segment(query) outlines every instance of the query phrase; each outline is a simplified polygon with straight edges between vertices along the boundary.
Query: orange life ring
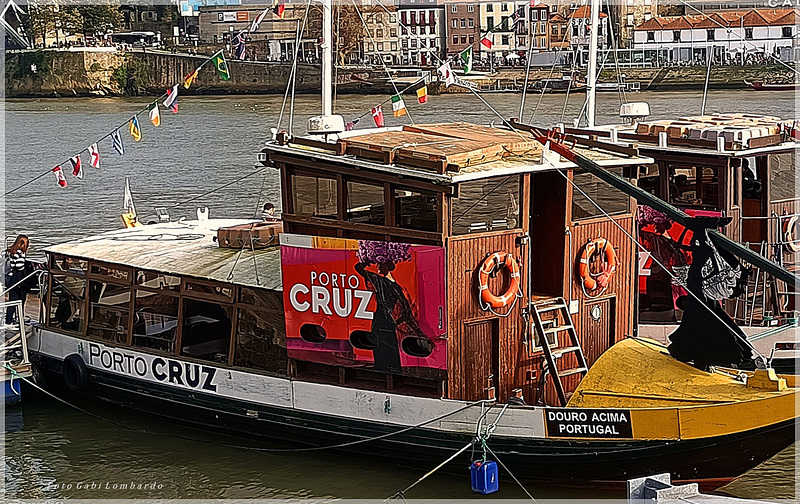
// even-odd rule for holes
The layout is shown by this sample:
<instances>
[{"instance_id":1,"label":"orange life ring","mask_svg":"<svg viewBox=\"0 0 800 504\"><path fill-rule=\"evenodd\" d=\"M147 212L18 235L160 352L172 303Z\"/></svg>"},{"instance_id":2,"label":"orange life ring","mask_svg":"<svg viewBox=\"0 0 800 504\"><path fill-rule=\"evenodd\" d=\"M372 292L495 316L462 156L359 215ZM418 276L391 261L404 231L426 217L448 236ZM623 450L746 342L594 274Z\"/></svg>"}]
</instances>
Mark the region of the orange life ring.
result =
<instances>
[{"instance_id":1,"label":"orange life ring","mask_svg":"<svg viewBox=\"0 0 800 504\"><path fill-rule=\"evenodd\" d=\"M579 274L584 287L588 290L593 290L597 288L606 288L611 276L615 271L617 262L614 248L606 238L597 238L587 242L580 257ZM589 262L592 257L602 251L605 255L605 261L603 265L601 273L597 275L592 274L589 266Z\"/></svg>"},{"instance_id":2,"label":"orange life ring","mask_svg":"<svg viewBox=\"0 0 800 504\"><path fill-rule=\"evenodd\" d=\"M487 306L493 308L499 308L510 305L519 294L520 284L520 273L519 266L514 256L510 253L495 252L487 256L481 266L479 273L479 292L482 306ZM504 267L508 270L510 279L509 286L505 292L501 295L496 295L491 292L488 287L489 276L493 276Z\"/></svg>"},{"instance_id":3,"label":"orange life ring","mask_svg":"<svg viewBox=\"0 0 800 504\"><path fill-rule=\"evenodd\" d=\"M786 248L791 254L800 251L800 243L795 236L795 231L798 219L797 215L796 215L784 220L782 232L783 232L783 241Z\"/></svg>"}]
</instances>

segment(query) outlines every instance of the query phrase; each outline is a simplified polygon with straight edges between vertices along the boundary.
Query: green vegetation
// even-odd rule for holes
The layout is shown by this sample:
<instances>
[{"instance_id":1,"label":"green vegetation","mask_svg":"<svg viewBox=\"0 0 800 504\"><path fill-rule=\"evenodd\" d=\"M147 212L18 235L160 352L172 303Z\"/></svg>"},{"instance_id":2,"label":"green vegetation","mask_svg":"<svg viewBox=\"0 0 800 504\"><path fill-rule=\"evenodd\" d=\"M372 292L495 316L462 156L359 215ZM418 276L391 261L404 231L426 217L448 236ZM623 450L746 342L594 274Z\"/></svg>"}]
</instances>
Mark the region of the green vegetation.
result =
<instances>
[{"instance_id":1,"label":"green vegetation","mask_svg":"<svg viewBox=\"0 0 800 504\"><path fill-rule=\"evenodd\" d=\"M109 29L121 28L123 19L118 4L78 5L59 4L42 0L30 0L27 5L28 15L22 18L23 27L34 45L40 41L43 45L46 39L55 37L59 41L59 35L66 35L81 34L85 36L93 36L103 34Z\"/></svg>"},{"instance_id":2,"label":"green vegetation","mask_svg":"<svg viewBox=\"0 0 800 504\"><path fill-rule=\"evenodd\" d=\"M39 50L32 52L23 52L18 54L17 63L16 67L6 69L7 73L14 79L22 79L32 74L32 65L35 65L36 73L41 76L46 76L52 72L53 67L54 53L45 51ZM11 60L7 59L7 66Z\"/></svg>"},{"instance_id":3,"label":"green vegetation","mask_svg":"<svg viewBox=\"0 0 800 504\"><path fill-rule=\"evenodd\" d=\"M128 56L123 64L115 68L112 74L112 78L123 92L128 95L133 96L139 95L141 90L146 89L150 83L149 68L146 63L134 57Z\"/></svg>"}]
</instances>

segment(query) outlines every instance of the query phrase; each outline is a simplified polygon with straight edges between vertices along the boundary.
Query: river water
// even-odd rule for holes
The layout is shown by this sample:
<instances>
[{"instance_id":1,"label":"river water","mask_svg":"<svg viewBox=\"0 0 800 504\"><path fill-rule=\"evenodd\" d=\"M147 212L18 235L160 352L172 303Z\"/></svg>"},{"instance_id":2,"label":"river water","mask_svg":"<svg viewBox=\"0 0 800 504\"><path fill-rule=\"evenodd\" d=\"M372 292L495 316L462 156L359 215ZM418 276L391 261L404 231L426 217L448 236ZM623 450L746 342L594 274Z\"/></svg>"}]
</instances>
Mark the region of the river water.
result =
<instances>
[{"instance_id":1,"label":"river water","mask_svg":"<svg viewBox=\"0 0 800 504\"><path fill-rule=\"evenodd\" d=\"M137 144L123 127L124 157L115 153L108 138L100 142L101 169L91 168L84 152L84 179L72 177L67 159L119 126L148 103L143 97L5 101L5 187L8 192L62 162L69 186L60 189L51 173L6 196L1 202L6 236L26 232L39 251L43 246L120 227L124 179L128 175L139 216L155 216L156 207L167 207L173 220L183 216L194 218L197 206L208 206L212 217L250 217L264 201L280 202L277 172L267 169L247 177L257 170L256 154L278 123L282 100L281 96L228 96L220 97L180 97L180 113L162 112L162 126L154 128L143 113L139 118L144 137ZM268 453L241 449L242 441L170 424L106 404L81 403L89 413L78 411L48 398L30 396L24 406L6 410L5 487L8 498L383 498L413 482L430 468L382 465L334 454ZM729 494L749 498L789 499L795 496L795 452L793 446L722 489ZM743 90L710 92L705 112L745 112L789 118L796 116L793 92L760 93ZM431 96L428 105L418 105L410 96L407 103L415 122L467 121L480 123L501 122L477 97L470 95ZM652 119L700 114L702 96L694 92L644 92L629 96L629 101L649 101ZM467 471L455 462L448 473L437 474L415 488L408 498L471 498ZM564 95L528 95L524 118L542 126L561 121ZM357 127L373 126L369 111L383 96L339 96L334 107L348 120L363 115ZM536 498L625 497L621 492L527 485ZM319 97L298 95L294 109L295 133L303 134L307 118L319 112ZM520 94L490 94L482 96L504 117L518 117ZM598 125L618 120L619 99L616 93L598 94ZM510 481L502 481L499 498L521 498L526 496ZM572 96L566 106L566 123L579 113L584 97ZM384 104L387 125L404 124L408 119L391 117L391 105ZM147 487L123 491L113 485L133 483ZM288 110L280 129L288 128Z\"/></svg>"}]
</instances>

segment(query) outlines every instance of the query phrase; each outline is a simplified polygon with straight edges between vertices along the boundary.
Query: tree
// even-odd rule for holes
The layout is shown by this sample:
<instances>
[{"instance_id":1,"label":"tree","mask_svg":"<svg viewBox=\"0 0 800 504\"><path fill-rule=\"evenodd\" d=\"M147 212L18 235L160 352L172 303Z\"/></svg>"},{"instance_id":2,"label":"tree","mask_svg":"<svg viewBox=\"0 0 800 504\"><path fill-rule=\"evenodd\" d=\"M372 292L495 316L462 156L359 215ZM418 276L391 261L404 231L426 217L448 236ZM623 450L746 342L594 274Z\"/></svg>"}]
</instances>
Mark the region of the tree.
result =
<instances>
[{"instance_id":1,"label":"tree","mask_svg":"<svg viewBox=\"0 0 800 504\"><path fill-rule=\"evenodd\" d=\"M118 5L104 4L98 5L81 5L76 6L82 17L82 33L85 35L97 35L106 33L110 29L115 31L122 27L123 18L120 12Z\"/></svg>"},{"instance_id":2,"label":"tree","mask_svg":"<svg viewBox=\"0 0 800 504\"><path fill-rule=\"evenodd\" d=\"M334 46L334 50L338 50L337 57L339 64L344 64L346 56L361 47L364 41L371 40L364 26L365 22L369 24L374 15L379 12L384 12L380 5L360 5L356 11L356 6L350 5L335 5L332 11ZM322 8L317 5L310 8L307 24L307 32L311 38L320 38L322 31Z\"/></svg>"}]
</instances>

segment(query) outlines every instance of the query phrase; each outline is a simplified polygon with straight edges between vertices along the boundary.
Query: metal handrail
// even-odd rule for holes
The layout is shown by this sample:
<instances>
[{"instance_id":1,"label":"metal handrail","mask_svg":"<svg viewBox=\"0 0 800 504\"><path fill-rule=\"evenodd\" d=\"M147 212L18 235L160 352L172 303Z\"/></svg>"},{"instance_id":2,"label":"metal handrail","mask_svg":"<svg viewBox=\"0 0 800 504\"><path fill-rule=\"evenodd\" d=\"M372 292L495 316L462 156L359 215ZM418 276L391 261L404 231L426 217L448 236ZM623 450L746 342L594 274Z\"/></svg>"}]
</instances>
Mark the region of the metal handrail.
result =
<instances>
[{"instance_id":1,"label":"metal handrail","mask_svg":"<svg viewBox=\"0 0 800 504\"><path fill-rule=\"evenodd\" d=\"M21 284L28 279L35 275L39 275L43 274L47 272L47 270L35 270L13 285L0 292L0 296L4 296L6 294L11 290L15 288Z\"/></svg>"},{"instance_id":2,"label":"metal handrail","mask_svg":"<svg viewBox=\"0 0 800 504\"><path fill-rule=\"evenodd\" d=\"M21 346L23 355L23 359L22 363L25 364L29 363L28 357L27 340L25 331L24 312L24 306L22 300L15 300L13 301L4 301L0 302L0 310L4 311L10 307L16 307L18 315L18 323L20 331L20 345L17 345L0 350L1 360L6 363L5 355L6 357L8 350L11 350Z\"/></svg>"}]
</instances>

